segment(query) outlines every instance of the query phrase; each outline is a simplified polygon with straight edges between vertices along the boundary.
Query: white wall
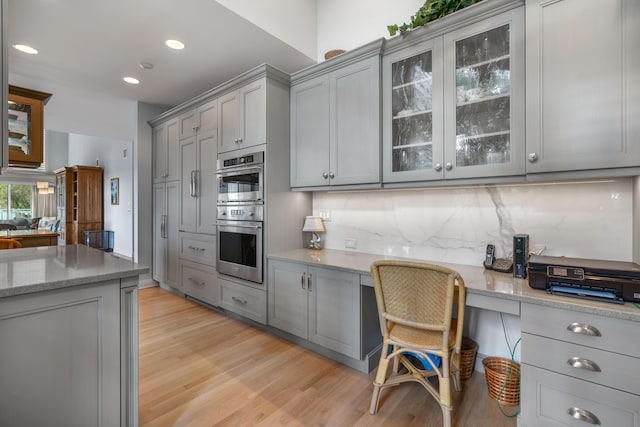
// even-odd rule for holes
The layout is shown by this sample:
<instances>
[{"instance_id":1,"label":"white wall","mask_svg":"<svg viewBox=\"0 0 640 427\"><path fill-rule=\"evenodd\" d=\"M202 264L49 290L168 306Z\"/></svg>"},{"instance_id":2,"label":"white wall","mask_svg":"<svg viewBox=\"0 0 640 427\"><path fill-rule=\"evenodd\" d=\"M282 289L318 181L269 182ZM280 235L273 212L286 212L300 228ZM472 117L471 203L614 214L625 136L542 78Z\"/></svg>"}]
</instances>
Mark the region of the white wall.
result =
<instances>
[{"instance_id":1,"label":"white wall","mask_svg":"<svg viewBox=\"0 0 640 427\"><path fill-rule=\"evenodd\" d=\"M317 30L316 7L317 0L217 0L217 2L288 44L311 58L315 58L317 54Z\"/></svg>"},{"instance_id":2,"label":"white wall","mask_svg":"<svg viewBox=\"0 0 640 427\"><path fill-rule=\"evenodd\" d=\"M9 73L9 84L50 93L52 94L44 109L44 129L51 130L130 141L134 140L137 131L136 116L136 102L114 97L110 94L92 89L80 87L68 87L55 82L29 78L11 73Z\"/></svg>"},{"instance_id":3,"label":"white wall","mask_svg":"<svg viewBox=\"0 0 640 427\"><path fill-rule=\"evenodd\" d=\"M367 0L318 0L318 37L317 62L324 61L324 52L334 49L342 49L349 50L382 37L389 38L389 34L387 30L387 25L409 22L411 17L424 4L424 0L389 0L372 2Z\"/></svg>"},{"instance_id":4,"label":"white wall","mask_svg":"<svg viewBox=\"0 0 640 427\"><path fill-rule=\"evenodd\" d=\"M127 141L76 134L69 134L69 152L68 161L70 166L77 165L101 166L103 170L103 183L104 229L115 231L114 244L114 252L129 257L133 258L134 239L133 224L133 145L132 141ZM110 195L110 179L119 177L119 205L112 205ZM123 150L127 151L125 156Z\"/></svg>"}]
</instances>

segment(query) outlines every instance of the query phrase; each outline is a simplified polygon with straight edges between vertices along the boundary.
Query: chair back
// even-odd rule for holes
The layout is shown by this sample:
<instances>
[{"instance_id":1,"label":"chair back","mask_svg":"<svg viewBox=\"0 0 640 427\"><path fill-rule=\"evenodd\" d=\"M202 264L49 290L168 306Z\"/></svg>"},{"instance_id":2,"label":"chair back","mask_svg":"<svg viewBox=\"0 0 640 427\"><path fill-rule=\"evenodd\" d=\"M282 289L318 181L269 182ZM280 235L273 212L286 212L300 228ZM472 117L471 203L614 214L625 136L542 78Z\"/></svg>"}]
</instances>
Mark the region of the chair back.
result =
<instances>
[{"instance_id":1,"label":"chair back","mask_svg":"<svg viewBox=\"0 0 640 427\"><path fill-rule=\"evenodd\" d=\"M458 321L462 327L463 311L465 293L464 282L457 272L445 267L419 262L388 260L381 260L373 263L371 269L383 336L388 337L389 328L395 323L426 330L443 332L447 336L451 326L454 300L457 292L457 302L462 304L458 311Z\"/></svg>"},{"instance_id":2,"label":"chair back","mask_svg":"<svg viewBox=\"0 0 640 427\"><path fill-rule=\"evenodd\" d=\"M0 239L0 249L8 249L21 248L22 246L20 242L16 240L12 239Z\"/></svg>"}]
</instances>

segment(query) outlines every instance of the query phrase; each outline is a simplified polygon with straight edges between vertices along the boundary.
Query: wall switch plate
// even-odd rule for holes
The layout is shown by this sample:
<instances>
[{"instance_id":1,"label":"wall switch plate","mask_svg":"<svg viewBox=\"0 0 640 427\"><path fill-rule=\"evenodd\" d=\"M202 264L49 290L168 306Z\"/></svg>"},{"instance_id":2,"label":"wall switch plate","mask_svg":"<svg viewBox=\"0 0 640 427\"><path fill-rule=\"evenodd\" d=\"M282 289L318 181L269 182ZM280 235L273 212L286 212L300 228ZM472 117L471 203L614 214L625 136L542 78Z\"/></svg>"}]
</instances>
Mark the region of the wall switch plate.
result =
<instances>
[{"instance_id":1,"label":"wall switch plate","mask_svg":"<svg viewBox=\"0 0 640 427\"><path fill-rule=\"evenodd\" d=\"M351 238L346 238L345 241L345 248L356 249L357 247L357 239Z\"/></svg>"},{"instance_id":2,"label":"wall switch plate","mask_svg":"<svg viewBox=\"0 0 640 427\"><path fill-rule=\"evenodd\" d=\"M330 222L331 220L331 211L320 211L319 214L323 221L326 222Z\"/></svg>"}]
</instances>

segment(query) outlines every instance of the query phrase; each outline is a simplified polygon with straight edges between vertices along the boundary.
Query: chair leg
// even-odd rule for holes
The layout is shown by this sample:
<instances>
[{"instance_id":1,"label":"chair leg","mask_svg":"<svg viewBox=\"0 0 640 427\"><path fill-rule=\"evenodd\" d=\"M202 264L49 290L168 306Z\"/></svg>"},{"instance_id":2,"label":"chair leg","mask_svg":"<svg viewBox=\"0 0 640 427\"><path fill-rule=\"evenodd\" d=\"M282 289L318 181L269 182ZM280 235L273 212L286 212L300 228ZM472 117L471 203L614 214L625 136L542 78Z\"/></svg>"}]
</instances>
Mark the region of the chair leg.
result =
<instances>
[{"instance_id":1,"label":"chair leg","mask_svg":"<svg viewBox=\"0 0 640 427\"><path fill-rule=\"evenodd\" d=\"M374 383L374 386L372 398L370 406L370 413L371 415L375 415L378 411L378 407L379 399L381 391L381 386L378 384Z\"/></svg>"},{"instance_id":2,"label":"chair leg","mask_svg":"<svg viewBox=\"0 0 640 427\"><path fill-rule=\"evenodd\" d=\"M370 414L375 415L377 412L379 399L382 386L386 381L388 367L389 365L389 359L387 358L388 350L388 346L384 345L383 348L379 364L377 369L372 398L370 408Z\"/></svg>"},{"instance_id":3,"label":"chair leg","mask_svg":"<svg viewBox=\"0 0 640 427\"><path fill-rule=\"evenodd\" d=\"M451 407L449 407L441 406L442 410L443 420L443 427L451 427L451 414L452 410Z\"/></svg>"},{"instance_id":4,"label":"chair leg","mask_svg":"<svg viewBox=\"0 0 640 427\"><path fill-rule=\"evenodd\" d=\"M460 376L460 354L456 353L452 357L452 361L451 374L453 389L457 392L462 391L462 382Z\"/></svg>"}]
</instances>

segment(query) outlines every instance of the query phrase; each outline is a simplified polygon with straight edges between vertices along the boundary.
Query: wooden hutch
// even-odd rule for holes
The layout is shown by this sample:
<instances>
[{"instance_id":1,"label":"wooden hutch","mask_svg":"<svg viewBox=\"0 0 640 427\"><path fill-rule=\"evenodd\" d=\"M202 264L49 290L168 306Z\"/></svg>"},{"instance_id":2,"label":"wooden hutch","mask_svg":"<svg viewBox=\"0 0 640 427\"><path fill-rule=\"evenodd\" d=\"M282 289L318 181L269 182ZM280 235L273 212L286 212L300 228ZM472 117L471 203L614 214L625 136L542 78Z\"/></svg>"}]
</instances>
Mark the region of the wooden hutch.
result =
<instances>
[{"instance_id":1,"label":"wooden hutch","mask_svg":"<svg viewBox=\"0 0 640 427\"><path fill-rule=\"evenodd\" d=\"M84 243L84 231L103 230L103 171L101 167L75 165L77 166L66 167L56 170L57 217L60 219L58 245Z\"/></svg>"}]
</instances>

